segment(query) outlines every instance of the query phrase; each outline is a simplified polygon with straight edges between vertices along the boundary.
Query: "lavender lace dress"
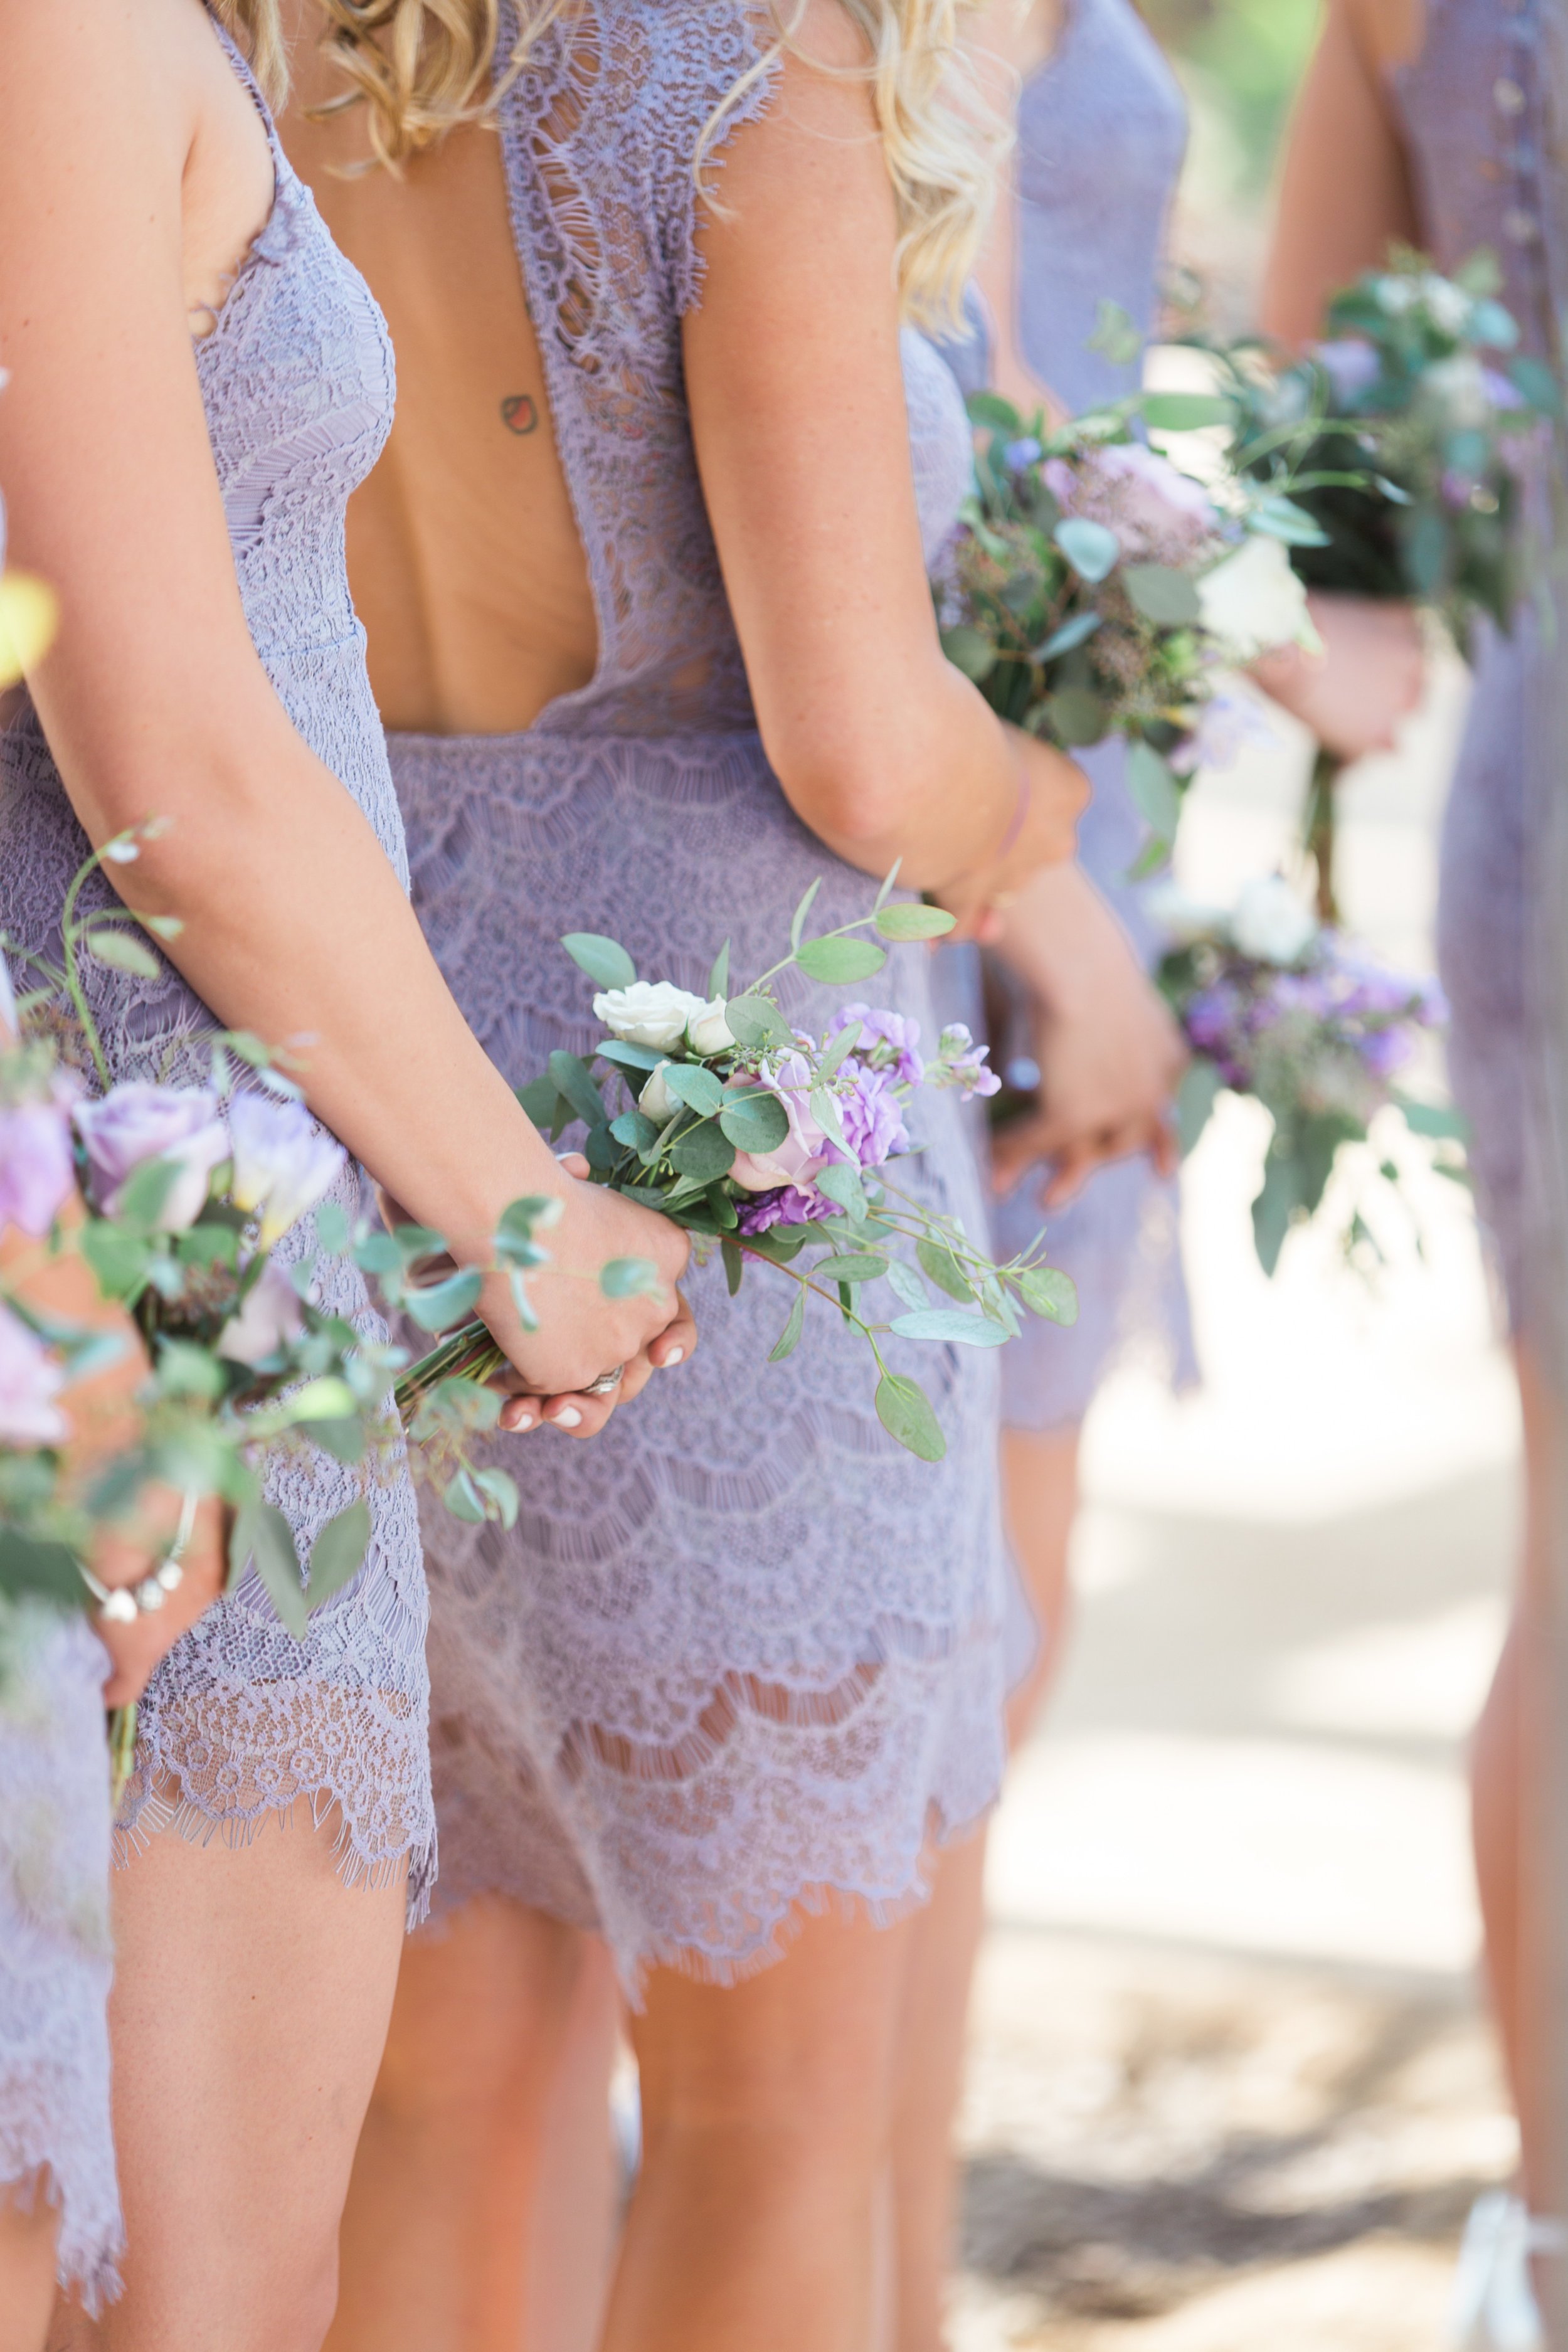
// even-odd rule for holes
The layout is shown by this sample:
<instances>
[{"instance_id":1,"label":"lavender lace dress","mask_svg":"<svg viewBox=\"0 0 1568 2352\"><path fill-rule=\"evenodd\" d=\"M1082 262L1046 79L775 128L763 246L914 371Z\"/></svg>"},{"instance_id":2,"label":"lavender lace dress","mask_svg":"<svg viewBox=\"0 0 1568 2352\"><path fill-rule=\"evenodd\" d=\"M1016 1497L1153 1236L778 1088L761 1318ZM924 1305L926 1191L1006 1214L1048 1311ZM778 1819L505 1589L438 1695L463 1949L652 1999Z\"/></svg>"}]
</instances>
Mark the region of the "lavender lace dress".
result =
<instances>
[{"instance_id":1,"label":"lavender lace dress","mask_svg":"<svg viewBox=\"0 0 1568 2352\"><path fill-rule=\"evenodd\" d=\"M1118 303L1145 335L1152 321L1166 218L1186 144L1184 106L1160 50L1128 0L1068 0L1055 52L1024 84L1017 114L1016 257L1016 345L1030 371L1070 412L1126 395L1141 380L1139 363L1115 363L1089 347L1103 299ZM1045 1216L1038 1197L1044 1169L1032 1171L991 1213L999 1252L1022 1250L1046 1223L1052 1260L1071 1274L1079 1291L1079 1322L1070 1331L1036 1321L1002 1354L1003 1418L1008 1427L1041 1432L1079 1423L1109 1367L1124 1350L1152 1353L1179 1379L1195 1373L1176 1234L1176 1191L1139 1157L1100 1169L1069 1204ZM1139 888L1126 881L1147 832L1128 792L1124 747L1113 740L1078 755L1093 789L1079 831L1079 857L1149 963L1161 948ZM974 958L963 949L948 951L942 993L973 1023ZM955 357L967 391L983 388L989 341L983 325Z\"/></svg>"},{"instance_id":2,"label":"lavender lace dress","mask_svg":"<svg viewBox=\"0 0 1568 2352\"><path fill-rule=\"evenodd\" d=\"M208 335L193 346L246 615L259 656L291 720L362 808L399 874L406 874L401 825L346 581L342 527L347 496L371 467L389 428L395 390L390 347L368 289L333 247L310 195L288 166L268 121L278 187L274 205ZM433 1871L434 1834L427 1755L426 1601L412 1484L402 1471L372 1488L373 1534L365 1563L353 1582L312 1618L303 1643L285 1632L254 1573L179 1642L153 1676L142 1706L142 1739L121 1825L132 1835L175 1823L188 1834L243 1840L267 1817L303 1801L319 1816L340 1808L342 1868L349 1880L408 1872L412 1910L420 1912ZM35 713L26 708L0 740L0 926L33 950L58 954L58 914L68 882L88 850ZM114 1077L204 1076L207 1053L194 1042L218 1025L169 964L153 980L95 969L88 989ZM275 1465L267 1489L289 1517L303 1554L321 1525L353 1497L352 1474L321 1454ZM357 1272L335 1260L322 1282L322 1305L384 1336ZM355 1213L361 1178L351 1163L330 1196ZM235 45L219 34L259 109L262 101Z\"/></svg>"},{"instance_id":3,"label":"lavender lace dress","mask_svg":"<svg viewBox=\"0 0 1568 2352\"><path fill-rule=\"evenodd\" d=\"M1453 1011L1447 1049L1454 1091L1471 1125L1470 1157L1481 1210L1498 1251L1514 1328L1531 1325L1526 1191L1528 880L1540 857L1549 800L1561 791L1564 747L1538 740L1542 726L1558 732L1562 699L1552 692L1552 671L1563 659L1560 616L1553 648L1531 609L1521 610L1508 636L1483 624L1472 650L1475 688L1444 821L1438 922L1439 970ZM1417 59L1390 78L1405 133L1423 243L1447 268L1489 247L1504 268L1504 297L1521 323L1526 349L1556 359L1558 320L1568 314L1568 185L1562 156L1568 97L1562 33L1550 0L1427 0L1425 41ZM1537 524L1551 527L1545 479L1530 486ZM1544 774L1543 791L1531 789L1532 771Z\"/></svg>"},{"instance_id":4,"label":"lavender lace dress","mask_svg":"<svg viewBox=\"0 0 1568 2352\"><path fill-rule=\"evenodd\" d=\"M492 1890L604 1930L630 1987L659 1962L726 1982L773 1958L792 1908L840 1896L887 1916L918 1896L923 1839L969 1824L994 1799L1001 1769L1003 1554L994 1504L995 1365L989 1353L927 1350L916 1365L948 1433L947 1460L931 1467L894 1448L875 1420L867 1366L835 1317L808 1315L803 1345L783 1364L765 1361L791 1305L787 1282L754 1266L732 1302L717 1263L691 1277L702 1345L692 1365L659 1378L589 1446L544 1433L504 1453L525 1488L513 1535L427 1513L434 1756L446 1906ZM492 739L391 736L388 747L409 837L416 908L467 1017L513 1083L537 1074L552 1048L592 1044L591 989L556 944L568 929L617 936L647 976L700 988L726 934L738 978L774 962L797 898L819 876L822 926L865 910L876 884L841 863L795 818L764 758L700 489L683 390L679 322L701 299L691 161L710 116L762 54L762 36L741 0L588 0L574 23L552 26L505 99L501 123L513 229L595 601L600 652L591 684L552 703L527 732ZM951 527L969 473L969 438L957 386L929 345L904 338L916 486L930 547ZM924 1110L909 1185L982 1230L982 1191L956 1109L945 1096ZM868 991L931 1028L927 957L899 953ZM765 74L726 117L726 132L768 104ZM818 1023L844 998L802 987L794 1007Z\"/></svg>"}]
</instances>

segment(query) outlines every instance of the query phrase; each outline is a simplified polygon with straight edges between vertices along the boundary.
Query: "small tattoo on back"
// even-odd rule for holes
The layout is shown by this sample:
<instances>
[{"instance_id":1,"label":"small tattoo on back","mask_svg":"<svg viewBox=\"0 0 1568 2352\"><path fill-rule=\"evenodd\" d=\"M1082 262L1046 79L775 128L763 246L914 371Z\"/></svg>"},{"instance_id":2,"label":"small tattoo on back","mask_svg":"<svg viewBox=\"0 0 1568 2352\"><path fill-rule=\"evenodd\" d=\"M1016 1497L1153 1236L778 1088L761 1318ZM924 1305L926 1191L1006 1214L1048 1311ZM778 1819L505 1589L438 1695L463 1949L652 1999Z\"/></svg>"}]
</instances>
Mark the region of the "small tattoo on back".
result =
<instances>
[{"instance_id":1,"label":"small tattoo on back","mask_svg":"<svg viewBox=\"0 0 1568 2352\"><path fill-rule=\"evenodd\" d=\"M504 425L510 433L521 437L531 434L536 429L539 418L537 406L531 395L524 393L507 395L500 401L500 413Z\"/></svg>"}]
</instances>

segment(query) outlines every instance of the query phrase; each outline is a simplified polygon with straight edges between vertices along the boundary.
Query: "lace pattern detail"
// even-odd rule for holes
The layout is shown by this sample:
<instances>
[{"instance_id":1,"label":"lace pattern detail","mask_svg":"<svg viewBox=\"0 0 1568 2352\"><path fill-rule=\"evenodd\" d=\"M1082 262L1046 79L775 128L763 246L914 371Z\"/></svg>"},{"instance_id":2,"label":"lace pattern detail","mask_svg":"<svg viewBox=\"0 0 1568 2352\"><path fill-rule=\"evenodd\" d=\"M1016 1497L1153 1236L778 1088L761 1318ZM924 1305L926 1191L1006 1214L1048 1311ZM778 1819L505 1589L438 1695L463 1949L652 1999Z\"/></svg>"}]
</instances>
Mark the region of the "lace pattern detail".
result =
<instances>
[{"instance_id":1,"label":"lace pattern detail","mask_svg":"<svg viewBox=\"0 0 1568 2352\"><path fill-rule=\"evenodd\" d=\"M288 166L238 50L216 29L266 121L278 184L271 215L195 358L246 616L266 669L291 721L363 811L403 881L408 875L403 832L346 582L343 521L347 498L376 459L390 426L394 372L384 328L366 286L334 247L310 196ZM346 1877L409 1872L411 1910L421 1912L435 1864L426 1743L426 1601L414 1499L405 1466L398 1457L370 1490L374 1535L364 1568L294 1643L252 1576L175 1645L154 1676L142 1706L142 1740L121 1826L132 1838L174 1819L188 1833L242 1838L301 1799L320 1816L338 1805ZM57 957L64 889L89 851L35 713L26 706L0 740L0 926L31 951ZM84 978L112 1076L201 1080L215 1018L161 955L155 979L94 967ZM327 1455L280 1454L268 1465L268 1492L290 1518L302 1547L354 1491L352 1475ZM370 1335L385 1336L357 1271L334 1265L322 1303ZM358 1210L360 1176L349 1168L332 1195L352 1216ZM88 905L115 904L107 882L94 875L83 896ZM279 1252L286 1258L307 1245L301 1232Z\"/></svg>"},{"instance_id":2,"label":"lace pattern detail","mask_svg":"<svg viewBox=\"0 0 1568 2352\"><path fill-rule=\"evenodd\" d=\"M26 2206L41 2194L58 2207L58 2271L61 2286L78 2289L90 2312L116 2290L123 2238L110 2113L110 2055L106 2008L111 1973L108 1894L110 1823L101 1694L108 1657L85 1622L35 1604L0 1603L0 2200Z\"/></svg>"}]
</instances>

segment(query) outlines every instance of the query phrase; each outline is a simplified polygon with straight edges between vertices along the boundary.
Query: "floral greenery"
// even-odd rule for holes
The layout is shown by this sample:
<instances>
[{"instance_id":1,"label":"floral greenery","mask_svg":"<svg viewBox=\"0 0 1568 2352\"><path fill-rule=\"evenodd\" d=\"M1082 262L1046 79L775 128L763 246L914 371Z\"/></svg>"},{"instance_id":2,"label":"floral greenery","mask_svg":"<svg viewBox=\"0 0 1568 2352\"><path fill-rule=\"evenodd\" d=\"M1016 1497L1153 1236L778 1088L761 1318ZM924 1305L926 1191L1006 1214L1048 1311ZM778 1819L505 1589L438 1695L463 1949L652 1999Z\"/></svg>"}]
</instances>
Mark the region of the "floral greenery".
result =
<instances>
[{"instance_id":1,"label":"floral greenery","mask_svg":"<svg viewBox=\"0 0 1568 2352\"><path fill-rule=\"evenodd\" d=\"M1411 1131L1428 1140L1440 1172L1464 1179L1458 1147L1466 1130L1455 1113L1398 1093L1392 1078L1412 1055L1416 1032L1441 1026L1447 1012L1436 983L1394 973L1314 919L1281 878L1250 884L1228 914L1189 907L1170 894L1163 914L1182 941L1164 957L1158 978L1194 1054L1177 1100L1183 1151L1195 1145L1221 1090L1255 1097L1269 1111L1273 1125L1261 1188L1253 1203L1254 1244L1266 1273L1274 1274L1288 1231L1317 1213L1342 1143L1366 1140L1372 1121L1385 1107L1398 1108ZM1342 1237L1347 1254L1376 1253L1375 1238L1358 1207ZM1379 1179L1397 1190L1399 1170L1385 1158Z\"/></svg>"},{"instance_id":2,"label":"floral greenery","mask_svg":"<svg viewBox=\"0 0 1568 2352\"><path fill-rule=\"evenodd\" d=\"M1446 278L1421 254L1396 248L1386 269L1367 273L1329 302L1323 340L1295 363L1269 366L1258 344L1213 345L1234 411L1230 458L1237 471L1267 485L1289 471L1290 499L1310 515L1321 535L1292 548L1292 562L1306 586L1382 599L1414 599L1437 613L1462 650L1479 613L1507 631L1527 580L1527 553L1521 527L1520 463L1562 406L1558 385L1546 363L1519 352L1520 327L1498 297L1500 275L1494 257L1483 251Z\"/></svg>"},{"instance_id":3,"label":"floral greenery","mask_svg":"<svg viewBox=\"0 0 1568 2352\"><path fill-rule=\"evenodd\" d=\"M915 1024L862 1004L847 1006L840 1025L819 1038L791 1026L779 1007L773 984L792 967L816 982L849 988L872 977L887 961L884 944L935 938L952 928L952 918L922 905L892 901L890 875L868 916L812 939L804 935L816 884L795 909L789 953L744 990L729 993L729 947L719 953L704 1000L665 982L641 982L624 947L596 935L572 934L562 944L598 988L594 1011L609 1034L586 1059L561 1051L519 1097L535 1123L557 1139L579 1123L594 1180L672 1218L721 1254L731 1295L740 1288L748 1257L772 1264L797 1283L796 1297L770 1360L785 1358L801 1340L807 1297L821 1298L868 1342L878 1370L876 1410L890 1435L924 1460L942 1459L946 1439L918 1382L888 1368L881 1343L887 1336L946 1344L1002 1345L1021 1328L1019 1307L1063 1324L1077 1318L1072 1284L1032 1249L998 1266L961 1227L904 1194L889 1171L910 1146L903 1111L925 1086L989 1094L996 1083L965 1029L944 1030L932 1060L921 1057ZM485 1378L500 1360L483 1326L468 1324L405 1376L398 1391L405 1410L417 1409L455 1371ZM647 1287L652 1271L630 1260L604 1270L606 1289ZM866 1307L866 1291L885 1281L898 1306L889 1318ZM896 1250L911 1244L913 1264Z\"/></svg>"},{"instance_id":4,"label":"floral greenery","mask_svg":"<svg viewBox=\"0 0 1568 2352\"><path fill-rule=\"evenodd\" d=\"M1205 394L1147 394L1092 410L1051 431L1042 411L1026 422L1009 403L989 393L970 399L971 416L982 431L975 456L975 488L933 583L944 649L1004 719L1070 751L1095 745L1115 731L1130 740L1129 784L1152 833L1139 871L1149 872L1169 855L1185 777L1207 752L1199 730L1217 691L1219 667L1303 633L1306 612L1279 541L1310 526L1275 484L1258 491L1230 485L1226 503L1135 436L1137 422L1169 433L1214 425L1230 418L1229 402ZM1117 336L1121 314L1106 304L1100 340Z\"/></svg>"}]
</instances>

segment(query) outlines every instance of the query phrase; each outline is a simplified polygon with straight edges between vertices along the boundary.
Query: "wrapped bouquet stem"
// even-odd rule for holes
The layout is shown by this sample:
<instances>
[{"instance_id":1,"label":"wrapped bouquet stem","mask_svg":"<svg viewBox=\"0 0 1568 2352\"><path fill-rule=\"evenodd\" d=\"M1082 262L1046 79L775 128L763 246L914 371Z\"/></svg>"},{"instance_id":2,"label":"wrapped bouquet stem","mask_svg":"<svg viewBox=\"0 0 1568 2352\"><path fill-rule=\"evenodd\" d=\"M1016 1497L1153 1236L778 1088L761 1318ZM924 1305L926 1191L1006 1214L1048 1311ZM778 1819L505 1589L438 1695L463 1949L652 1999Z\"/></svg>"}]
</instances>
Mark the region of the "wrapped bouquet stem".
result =
<instances>
[{"instance_id":1,"label":"wrapped bouquet stem","mask_svg":"<svg viewBox=\"0 0 1568 2352\"><path fill-rule=\"evenodd\" d=\"M811 1303L841 1318L867 1344L875 1372L878 1416L898 1443L926 1460L942 1459L946 1441L922 1388L888 1361L888 1340L989 1347L1005 1344L1028 1312L1067 1324L1077 1316L1071 1282L1046 1262L1040 1244L1000 1265L954 1220L940 1216L897 1182L900 1160L918 1147L909 1124L930 1089L987 1096L998 1084L966 1029L945 1029L927 1056L912 1023L856 1000L820 1034L794 1026L779 1006L774 984L791 968L826 986L859 987L881 969L889 947L935 939L952 927L949 915L893 898L890 875L866 917L814 938L805 935L816 884L795 909L788 952L745 988L731 988L727 946L717 955L703 998L662 981L644 982L617 941L575 933L562 943L596 988L592 1009L605 1034L584 1057L560 1050L520 1096L533 1122L557 1139L579 1125L593 1178L683 1223L702 1248L720 1252L732 1295L752 1262L766 1263L795 1284L795 1296L771 1356L777 1361L801 1344ZM415 1423L447 1377L486 1378L502 1360L482 1326L468 1322L402 1377L397 1396ZM605 1288L647 1283L652 1269L631 1261L604 1269Z\"/></svg>"}]
</instances>

